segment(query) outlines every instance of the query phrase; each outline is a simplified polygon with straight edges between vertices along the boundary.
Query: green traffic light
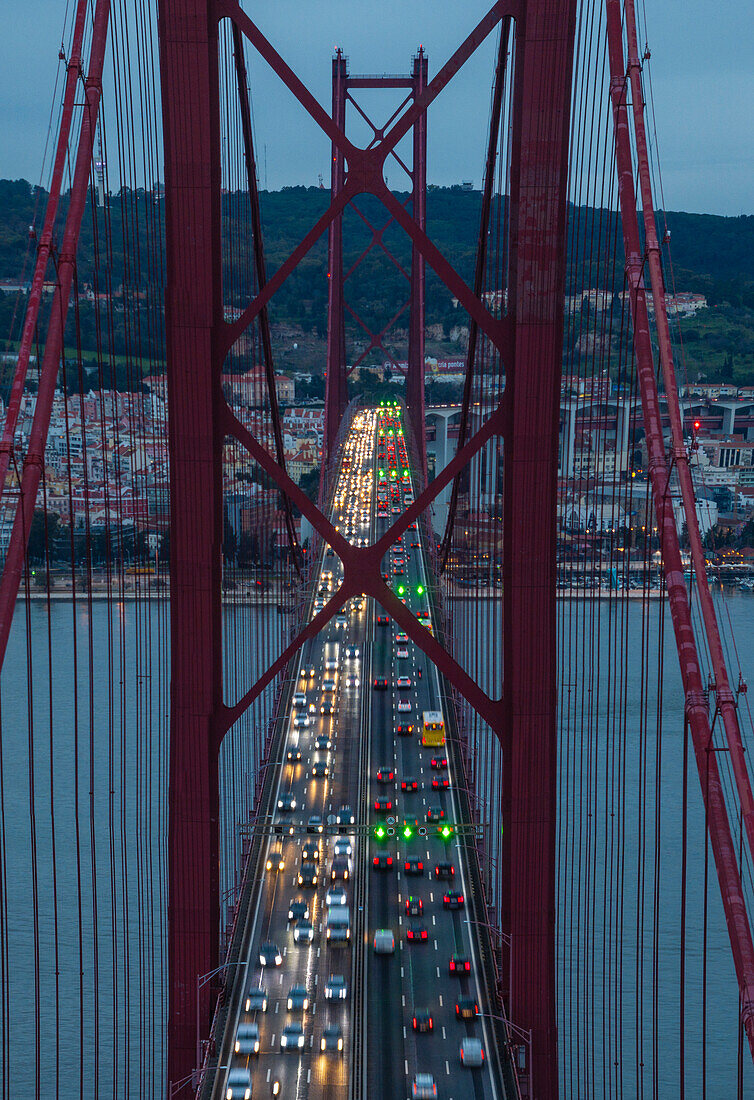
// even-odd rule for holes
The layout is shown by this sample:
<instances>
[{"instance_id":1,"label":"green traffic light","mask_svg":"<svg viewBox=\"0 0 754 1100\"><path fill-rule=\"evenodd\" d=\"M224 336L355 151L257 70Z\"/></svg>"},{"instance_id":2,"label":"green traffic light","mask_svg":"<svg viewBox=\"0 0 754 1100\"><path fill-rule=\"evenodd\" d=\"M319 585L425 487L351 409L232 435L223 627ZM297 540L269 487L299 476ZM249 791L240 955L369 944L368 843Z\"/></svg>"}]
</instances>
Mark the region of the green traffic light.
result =
<instances>
[{"instance_id":1,"label":"green traffic light","mask_svg":"<svg viewBox=\"0 0 754 1100\"><path fill-rule=\"evenodd\" d=\"M447 824L440 827L439 832L442 839L447 841L452 838L454 831L452 826Z\"/></svg>"},{"instance_id":2,"label":"green traffic light","mask_svg":"<svg viewBox=\"0 0 754 1100\"><path fill-rule=\"evenodd\" d=\"M417 588L417 594L420 596L424 594L424 587L420 584Z\"/></svg>"},{"instance_id":3,"label":"green traffic light","mask_svg":"<svg viewBox=\"0 0 754 1100\"><path fill-rule=\"evenodd\" d=\"M375 840L382 841L387 835L385 827L379 824L374 831Z\"/></svg>"},{"instance_id":4,"label":"green traffic light","mask_svg":"<svg viewBox=\"0 0 754 1100\"><path fill-rule=\"evenodd\" d=\"M405 591L405 587L402 585L400 585L397 590L397 592L400 596L404 595Z\"/></svg>"},{"instance_id":5,"label":"green traffic light","mask_svg":"<svg viewBox=\"0 0 754 1100\"><path fill-rule=\"evenodd\" d=\"M406 824L403 829L402 832L404 839L409 840L413 835L413 831L411 827Z\"/></svg>"}]
</instances>

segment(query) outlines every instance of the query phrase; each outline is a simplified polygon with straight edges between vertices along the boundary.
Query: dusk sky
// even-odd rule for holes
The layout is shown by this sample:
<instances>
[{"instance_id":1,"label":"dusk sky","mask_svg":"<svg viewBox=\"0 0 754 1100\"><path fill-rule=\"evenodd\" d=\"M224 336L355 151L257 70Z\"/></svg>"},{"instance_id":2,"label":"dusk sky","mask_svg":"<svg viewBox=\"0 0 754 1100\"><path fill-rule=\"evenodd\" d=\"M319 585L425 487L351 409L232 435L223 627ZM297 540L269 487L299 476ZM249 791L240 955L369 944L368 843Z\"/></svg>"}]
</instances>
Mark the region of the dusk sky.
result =
<instances>
[{"instance_id":1,"label":"dusk sky","mask_svg":"<svg viewBox=\"0 0 754 1100\"><path fill-rule=\"evenodd\" d=\"M736 0L645 0L652 82L665 201L669 209L729 214L754 213L754 7ZM361 0L275 0L245 5L262 30L320 99L330 104L330 57L335 46L345 49L353 73L406 72L420 42L429 54L431 76L489 7L487 0L467 0L462 5L426 0L384 0L378 5ZM0 176L40 181L66 0L30 0L10 5L8 1L0 45ZM492 72L491 39L440 98L429 119L429 181L445 185L471 178L479 187ZM316 185L319 172L328 175L328 150L315 127L272 78L263 61L251 63L261 182L274 189L290 182ZM399 187L398 172L389 184ZM263 147L267 147L266 177Z\"/></svg>"}]
</instances>

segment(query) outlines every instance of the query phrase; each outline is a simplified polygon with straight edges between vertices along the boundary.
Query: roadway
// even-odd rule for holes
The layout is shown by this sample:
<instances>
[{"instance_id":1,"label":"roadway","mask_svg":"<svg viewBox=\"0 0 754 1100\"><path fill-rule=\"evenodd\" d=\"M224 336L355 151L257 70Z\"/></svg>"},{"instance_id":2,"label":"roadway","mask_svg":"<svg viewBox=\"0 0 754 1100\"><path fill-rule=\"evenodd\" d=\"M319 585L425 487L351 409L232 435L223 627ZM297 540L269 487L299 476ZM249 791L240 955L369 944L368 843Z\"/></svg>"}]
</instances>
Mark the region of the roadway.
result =
<instances>
[{"instance_id":1,"label":"roadway","mask_svg":"<svg viewBox=\"0 0 754 1100\"><path fill-rule=\"evenodd\" d=\"M247 1008L243 997L229 1014L223 1050L232 1050L232 1037L257 1024L259 1053L235 1054L216 1075L213 1098L245 1097L247 1087L230 1085L228 1071L248 1070L253 1099L272 1094L299 1100L411 1097L416 1073L432 1074L438 1097L449 1100L471 1097L503 1100L504 1092L490 1067L485 1007L477 973L475 945L466 905L466 875L461 838L441 839L437 828L457 821L451 761L433 769L431 759L445 759L445 750L421 747L422 712L441 709L441 685L435 668L371 599L353 601L303 648L295 672L290 713L286 717L283 765L275 779L273 826L285 830L265 841L266 868L242 964L246 992L260 988L266 991L266 1010ZM345 444L332 505L332 520L351 541L372 542L400 512L413 491L398 412L371 409L358 415ZM385 558L382 570L413 612L430 621L422 537L417 529L407 531ZM348 944L334 947L326 937L327 892L333 885L344 889L350 920ZM337 587L341 565L332 550L325 550L309 613L313 615ZM482 1069L463 1068L459 1054L463 1038L480 1038L485 1055ZM350 841L348 881L331 882L330 873L336 850ZM302 1024L304 1046L281 1050L282 1029L291 1024ZM394 953L375 954L374 937L378 928L394 933ZM312 928L312 942L305 936L305 918L288 919L292 901L304 901ZM344 978L346 999L326 999L325 988L332 974ZM306 989L307 1009L288 1008L290 993L296 986ZM448 962L455 952L468 960L470 971L451 976ZM457 1019L456 1003L466 998L481 1014L469 1019ZM260 965L260 947L271 942L281 964ZM298 874L312 862L317 865L317 883L299 885ZM434 869L440 861L453 865L454 879L438 881ZM451 911L442 905L444 893L462 894L465 904ZM424 1012L433 1018L430 1032L415 1031L412 1022ZM321 1051L325 1029L337 1024L332 1050ZM422 861L421 874L407 875L405 863L413 858ZM393 860L386 870L373 865L379 855ZM414 778L417 790L401 790L401 782ZM390 808L374 808L380 796L392 800ZM336 818L344 804L355 817L349 830L350 815ZM438 822L426 820L431 807L443 815ZM409 896L413 907L423 910L415 917L406 913ZM410 679L410 687L397 688L398 676ZM427 936L410 942L409 929ZM397 734L400 724L413 727L407 735ZM387 688L373 686L385 678Z\"/></svg>"}]
</instances>

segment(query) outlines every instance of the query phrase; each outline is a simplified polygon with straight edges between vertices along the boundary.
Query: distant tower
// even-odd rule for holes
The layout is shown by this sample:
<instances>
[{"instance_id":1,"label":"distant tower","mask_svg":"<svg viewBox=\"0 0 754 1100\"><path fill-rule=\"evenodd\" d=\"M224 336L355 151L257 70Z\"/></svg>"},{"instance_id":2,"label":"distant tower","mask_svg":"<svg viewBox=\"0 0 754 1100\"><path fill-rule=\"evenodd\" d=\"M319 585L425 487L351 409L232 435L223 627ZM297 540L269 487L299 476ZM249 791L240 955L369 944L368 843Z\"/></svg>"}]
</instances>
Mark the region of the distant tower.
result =
<instances>
[{"instance_id":1,"label":"distant tower","mask_svg":"<svg viewBox=\"0 0 754 1100\"><path fill-rule=\"evenodd\" d=\"M318 175L319 189L324 189L324 185L323 176L321 172Z\"/></svg>"},{"instance_id":2,"label":"distant tower","mask_svg":"<svg viewBox=\"0 0 754 1100\"><path fill-rule=\"evenodd\" d=\"M105 163L103 155L101 132L101 126L98 127L97 142L97 156L94 163L95 172L97 180L97 184L98 206L104 207L105 203Z\"/></svg>"}]
</instances>

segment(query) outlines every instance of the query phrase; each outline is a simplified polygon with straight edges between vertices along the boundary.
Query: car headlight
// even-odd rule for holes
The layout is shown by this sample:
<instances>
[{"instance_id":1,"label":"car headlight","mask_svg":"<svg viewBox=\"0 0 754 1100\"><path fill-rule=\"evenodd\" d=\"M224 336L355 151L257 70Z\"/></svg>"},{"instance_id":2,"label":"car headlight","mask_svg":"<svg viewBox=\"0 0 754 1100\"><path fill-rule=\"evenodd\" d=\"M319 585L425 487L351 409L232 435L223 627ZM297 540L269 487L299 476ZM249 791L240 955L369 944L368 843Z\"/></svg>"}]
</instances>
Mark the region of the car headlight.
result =
<instances>
[{"instance_id":1,"label":"car headlight","mask_svg":"<svg viewBox=\"0 0 754 1100\"><path fill-rule=\"evenodd\" d=\"M342 1038L339 1038L338 1043L338 1050L342 1052L343 1046L343 1042Z\"/></svg>"},{"instance_id":2,"label":"car headlight","mask_svg":"<svg viewBox=\"0 0 754 1100\"><path fill-rule=\"evenodd\" d=\"M238 1053L240 1052L240 1043L237 1041L235 1044L235 1052Z\"/></svg>"},{"instance_id":3,"label":"car headlight","mask_svg":"<svg viewBox=\"0 0 754 1100\"><path fill-rule=\"evenodd\" d=\"M267 963L266 962L265 958L261 953L259 957L260 961L260 965L263 966Z\"/></svg>"},{"instance_id":4,"label":"car headlight","mask_svg":"<svg viewBox=\"0 0 754 1100\"><path fill-rule=\"evenodd\" d=\"M324 1038L322 1038L321 1041L321 1051L325 1052L326 1048L326 1043Z\"/></svg>"},{"instance_id":5,"label":"car headlight","mask_svg":"<svg viewBox=\"0 0 754 1100\"><path fill-rule=\"evenodd\" d=\"M282 962L282 956L278 954L275 957L275 959L276 965L280 965Z\"/></svg>"},{"instance_id":6,"label":"car headlight","mask_svg":"<svg viewBox=\"0 0 754 1100\"><path fill-rule=\"evenodd\" d=\"M292 1000L289 998L287 1001L287 1009L290 1011L292 1008Z\"/></svg>"},{"instance_id":7,"label":"car headlight","mask_svg":"<svg viewBox=\"0 0 754 1100\"><path fill-rule=\"evenodd\" d=\"M288 1039L287 1041L287 1036L283 1035L282 1037L281 1035L281 1044L282 1048L287 1046Z\"/></svg>"},{"instance_id":8,"label":"car headlight","mask_svg":"<svg viewBox=\"0 0 754 1100\"><path fill-rule=\"evenodd\" d=\"M258 1054L260 1049L260 1045L259 1041L256 1041L254 1047L254 1052Z\"/></svg>"},{"instance_id":9,"label":"car headlight","mask_svg":"<svg viewBox=\"0 0 754 1100\"><path fill-rule=\"evenodd\" d=\"M303 1048L304 1044L304 1037L302 1034L298 1039L298 1046L299 1048Z\"/></svg>"}]
</instances>

